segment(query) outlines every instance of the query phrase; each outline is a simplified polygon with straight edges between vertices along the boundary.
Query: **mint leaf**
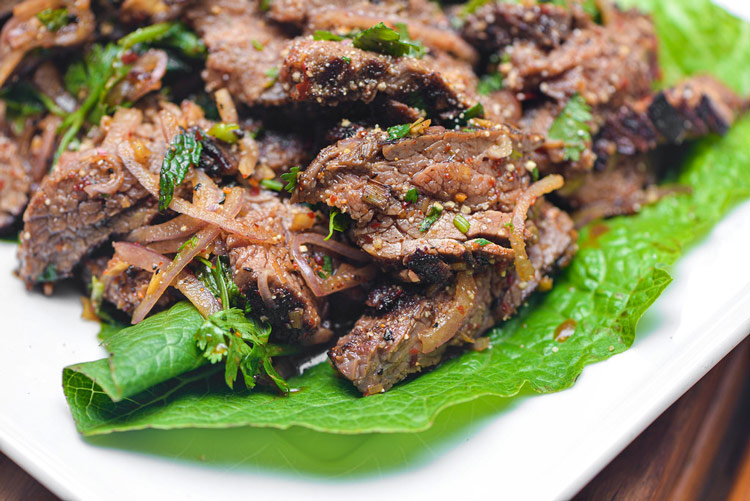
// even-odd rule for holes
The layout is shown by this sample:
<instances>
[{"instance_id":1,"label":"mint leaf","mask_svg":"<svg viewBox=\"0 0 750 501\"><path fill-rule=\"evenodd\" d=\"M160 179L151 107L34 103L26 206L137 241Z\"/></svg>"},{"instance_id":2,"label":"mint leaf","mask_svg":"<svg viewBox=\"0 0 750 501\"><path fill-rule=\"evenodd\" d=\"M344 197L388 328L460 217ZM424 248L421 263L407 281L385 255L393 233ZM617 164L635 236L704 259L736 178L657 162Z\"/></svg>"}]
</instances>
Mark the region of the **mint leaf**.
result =
<instances>
[{"instance_id":1,"label":"mint leaf","mask_svg":"<svg viewBox=\"0 0 750 501\"><path fill-rule=\"evenodd\" d=\"M159 209L161 211L166 210L171 202L173 197L175 188L182 183L190 167L199 164L203 146L202 142L198 140L194 131L183 131L175 137L163 160L160 172Z\"/></svg>"},{"instance_id":2,"label":"mint leaf","mask_svg":"<svg viewBox=\"0 0 750 501\"><path fill-rule=\"evenodd\" d=\"M563 141L565 149L565 160L579 161L582 152L586 149L586 143L591 141L590 128L589 123L592 119L590 108L583 98L580 94L576 94L569 99L563 109L553 122L550 127L548 134L549 139Z\"/></svg>"}]
</instances>

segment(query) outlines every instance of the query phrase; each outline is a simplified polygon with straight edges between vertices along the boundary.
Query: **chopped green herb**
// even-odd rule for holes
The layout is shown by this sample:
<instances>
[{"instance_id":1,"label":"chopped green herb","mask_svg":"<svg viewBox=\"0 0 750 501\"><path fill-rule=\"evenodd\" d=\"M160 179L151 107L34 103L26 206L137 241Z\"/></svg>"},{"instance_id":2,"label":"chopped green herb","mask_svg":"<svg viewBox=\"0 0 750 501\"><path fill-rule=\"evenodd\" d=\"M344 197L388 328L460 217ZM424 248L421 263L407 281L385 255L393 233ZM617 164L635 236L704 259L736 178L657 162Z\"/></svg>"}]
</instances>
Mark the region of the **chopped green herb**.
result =
<instances>
[{"instance_id":1,"label":"chopped green herb","mask_svg":"<svg viewBox=\"0 0 750 501\"><path fill-rule=\"evenodd\" d=\"M349 218L342 214L339 209L335 208L331 208L329 215L329 233L324 240L329 240L333 235L334 231L344 232L348 227L350 222Z\"/></svg>"},{"instance_id":2,"label":"chopped green herb","mask_svg":"<svg viewBox=\"0 0 750 501\"><path fill-rule=\"evenodd\" d=\"M501 73L497 72L492 72L494 73L489 73L481 77L479 82L477 86L477 92L481 95L488 95L494 92L501 90L503 87L503 77Z\"/></svg>"},{"instance_id":3,"label":"chopped green herb","mask_svg":"<svg viewBox=\"0 0 750 501\"><path fill-rule=\"evenodd\" d=\"M409 203L416 203L418 199L418 191L416 188L412 188L407 191L404 200Z\"/></svg>"},{"instance_id":4,"label":"chopped green herb","mask_svg":"<svg viewBox=\"0 0 750 501\"><path fill-rule=\"evenodd\" d=\"M555 119L550 127L548 134L549 139L561 141L564 143L565 151L565 160L578 161L586 145L591 139L589 122L593 119L588 105L580 94L576 94L569 99L561 112Z\"/></svg>"},{"instance_id":5,"label":"chopped green herb","mask_svg":"<svg viewBox=\"0 0 750 501\"><path fill-rule=\"evenodd\" d=\"M70 23L69 13L67 8L60 8L58 9L46 9L36 14L36 18L43 24L48 31L55 32Z\"/></svg>"},{"instance_id":6,"label":"chopped green herb","mask_svg":"<svg viewBox=\"0 0 750 501\"><path fill-rule=\"evenodd\" d=\"M260 9L264 12L269 10L273 1L274 0L261 0L260 5Z\"/></svg>"},{"instance_id":7,"label":"chopped green herb","mask_svg":"<svg viewBox=\"0 0 750 501\"><path fill-rule=\"evenodd\" d=\"M406 136L409 132L411 126L410 123L392 126L387 129L388 136L389 140L395 140L400 139Z\"/></svg>"},{"instance_id":8,"label":"chopped green herb","mask_svg":"<svg viewBox=\"0 0 750 501\"><path fill-rule=\"evenodd\" d=\"M190 167L199 164L203 148L202 142L197 139L195 132L189 131L183 131L175 137L163 160L160 173L159 208L160 211L167 209L172 200L175 188L181 184L185 177Z\"/></svg>"},{"instance_id":9,"label":"chopped green herb","mask_svg":"<svg viewBox=\"0 0 750 501\"><path fill-rule=\"evenodd\" d=\"M396 57L408 56L419 58L423 56L425 52L424 47L419 43L402 40L399 32L387 27L382 22L357 34L353 38L352 43L354 47L361 49L380 53Z\"/></svg>"},{"instance_id":10,"label":"chopped green herb","mask_svg":"<svg viewBox=\"0 0 750 501\"><path fill-rule=\"evenodd\" d=\"M325 273L329 277L333 275L333 267L332 258L328 255L324 255L323 258L323 264L322 268Z\"/></svg>"},{"instance_id":11,"label":"chopped green herb","mask_svg":"<svg viewBox=\"0 0 750 501\"><path fill-rule=\"evenodd\" d=\"M409 42L415 46L414 53L410 55L416 58L420 59L426 54L426 50L422 43L418 41L411 38L408 31L408 26L404 23L396 23L395 26L398 33L399 33L400 39L406 42Z\"/></svg>"},{"instance_id":12,"label":"chopped green herb","mask_svg":"<svg viewBox=\"0 0 750 501\"><path fill-rule=\"evenodd\" d=\"M473 241L475 242L480 246L485 246L491 243L489 240L482 238L478 238Z\"/></svg>"},{"instance_id":13,"label":"chopped green herb","mask_svg":"<svg viewBox=\"0 0 750 501\"><path fill-rule=\"evenodd\" d=\"M264 74L270 80L265 84L266 88L271 87L275 83L278 78L280 70L278 66L273 66L267 70Z\"/></svg>"},{"instance_id":14,"label":"chopped green herb","mask_svg":"<svg viewBox=\"0 0 750 501\"><path fill-rule=\"evenodd\" d=\"M256 40L252 40L252 42L251 42L254 48L258 51L262 51L264 48L263 44Z\"/></svg>"},{"instance_id":15,"label":"chopped green herb","mask_svg":"<svg viewBox=\"0 0 750 501\"><path fill-rule=\"evenodd\" d=\"M344 37L335 34L329 31L325 30L316 30L313 35L313 40L336 41L340 41L344 40Z\"/></svg>"},{"instance_id":16,"label":"chopped green herb","mask_svg":"<svg viewBox=\"0 0 750 501\"><path fill-rule=\"evenodd\" d=\"M157 41L165 37L173 27L176 24L172 22L163 22L140 28L139 28L118 40L118 45L124 50L128 50L137 44L142 43Z\"/></svg>"},{"instance_id":17,"label":"chopped green herb","mask_svg":"<svg viewBox=\"0 0 750 501\"><path fill-rule=\"evenodd\" d=\"M198 241L198 235L196 234L178 247L178 252L180 252L185 249L188 248L194 248Z\"/></svg>"},{"instance_id":18,"label":"chopped green herb","mask_svg":"<svg viewBox=\"0 0 750 501\"><path fill-rule=\"evenodd\" d=\"M531 171L532 180L535 181L539 180L540 176L540 173L538 167L534 167Z\"/></svg>"},{"instance_id":19,"label":"chopped green herb","mask_svg":"<svg viewBox=\"0 0 750 501\"><path fill-rule=\"evenodd\" d=\"M239 126L235 123L215 123L206 133L224 142L232 144L237 142L239 138L235 131L239 131Z\"/></svg>"},{"instance_id":20,"label":"chopped green herb","mask_svg":"<svg viewBox=\"0 0 750 501\"><path fill-rule=\"evenodd\" d=\"M249 303L247 299L232 279L231 270L227 256L221 256L216 258L215 265L203 258L198 257L198 260L201 265L196 271L196 275L212 293L216 298L222 301L222 306L226 309L231 307L243 309L247 312L250 310Z\"/></svg>"},{"instance_id":21,"label":"chopped green herb","mask_svg":"<svg viewBox=\"0 0 750 501\"><path fill-rule=\"evenodd\" d=\"M44 268L42 272L37 279L37 283L41 283L57 281L59 277L53 264L49 264Z\"/></svg>"},{"instance_id":22,"label":"chopped green herb","mask_svg":"<svg viewBox=\"0 0 750 501\"><path fill-rule=\"evenodd\" d=\"M260 186L269 190L276 191L278 192L282 190L284 186L281 182L271 179L264 179L260 181Z\"/></svg>"},{"instance_id":23,"label":"chopped green herb","mask_svg":"<svg viewBox=\"0 0 750 501\"><path fill-rule=\"evenodd\" d=\"M350 58L346 56L342 56L341 59L347 64L351 64L351 58Z\"/></svg>"},{"instance_id":24,"label":"chopped green herb","mask_svg":"<svg viewBox=\"0 0 750 501\"><path fill-rule=\"evenodd\" d=\"M96 123L110 110L110 106L106 101L107 93L128 73L130 66L121 62L122 48L111 43L105 46L94 44L83 60L70 65L64 77L65 88L74 96L83 100L79 108L65 117L60 127L61 137L55 156L54 165L62 152L66 150L81 128L86 121Z\"/></svg>"},{"instance_id":25,"label":"chopped green herb","mask_svg":"<svg viewBox=\"0 0 750 501\"><path fill-rule=\"evenodd\" d=\"M512 233L514 230L514 224L511 222L513 221L509 221L503 225L505 226L503 227L510 229L508 230Z\"/></svg>"},{"instance_id":26,"label":"chopped green herb","mask_svg":"<svg viewBox=\"0 0 750 501\"><path fill-rule=\"evenodd\" d=\"M460 231L465 234L469 231L470 227L470 223L462 214L458 214L454 217L453 222L454 226Z\"/></svg>"},{"instance_id":27,"label":"chopped green herb","mask_svg":"<svg viewBox=\"0 0 750 501\"><path fill-rule=\"evenodd\" d=\"M458 127L462 127L467 125L468 121L474 118L481 117L484 115L484 109L482 103L478 103L473 106L465 110L459 114L455 121Z\"/></svg>"},{"instance_id":28,"label":"chopped green herb","mask_svg":"<svg viewBox=\"0 0 750 501\"><path fill-rule=\"evenodd\" d=\"M437 203L432 204L429 209L429 210L425 218L421 224L420 223L419 231L424 232L428 231L433 224L439 219L443 211L443 206Z\"/></svg>"},{"instance_id":29,"label":"chopped green herb","mask_svg":"<svg viewBox=\"0 0 750 501\"><path fill-rule=\"evenodd\" d=\"M287 183L283 188L288 192L293 192L296 186L298 176L301 170L299 166L296 166L291 168L289 172L281 174L280 178Z\"/></svg>"}]
</instances>

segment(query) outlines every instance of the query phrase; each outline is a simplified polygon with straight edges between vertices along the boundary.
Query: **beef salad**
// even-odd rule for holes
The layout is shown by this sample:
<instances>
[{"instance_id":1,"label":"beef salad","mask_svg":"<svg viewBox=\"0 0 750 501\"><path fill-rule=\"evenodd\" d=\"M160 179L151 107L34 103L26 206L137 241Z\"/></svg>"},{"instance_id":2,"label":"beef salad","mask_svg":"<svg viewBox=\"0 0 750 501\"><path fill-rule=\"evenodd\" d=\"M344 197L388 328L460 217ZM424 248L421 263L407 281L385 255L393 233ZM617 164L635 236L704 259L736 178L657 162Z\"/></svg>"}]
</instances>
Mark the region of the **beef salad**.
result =
<instances>
[{"instance_id":1,"label":"beef salad","mask_svg":"<svg viewBox=\"0 0 750 501\"><path fill-rule=\"evenodd\" d=\"M417 382L418 374L467 354L493 350L489 330L508 324L526 304L554 288L560 272L601 233L605 218L634 214L665 200L693 194L688 182L661 182L675 173L675 159L699 137L725 135L749 106L739 87L702 72L664 82L657 31L652 15L603 0L441 3L424 0L321 1L267 0L167 0L154 2L93 0L25 0L6 8L0 38L0 226L6 235L18 235L18 277L30 290L52 295L57 281L73 281L85 288L84 317L102 321L107 360L65 369L65 390L80 429L86 428L79 401L85 380L110 400L98 409L110 420L145 393L160 394L196 380L220 380L233 391L294 398L296 376L323 352L332 369L366 397ZM550 335L559 342L574 333L580 319L564 319ZM123 371L135 359L154 371ZM171 347L169 369L161 371L165 346Z\"/></svg>"}]
</instances>

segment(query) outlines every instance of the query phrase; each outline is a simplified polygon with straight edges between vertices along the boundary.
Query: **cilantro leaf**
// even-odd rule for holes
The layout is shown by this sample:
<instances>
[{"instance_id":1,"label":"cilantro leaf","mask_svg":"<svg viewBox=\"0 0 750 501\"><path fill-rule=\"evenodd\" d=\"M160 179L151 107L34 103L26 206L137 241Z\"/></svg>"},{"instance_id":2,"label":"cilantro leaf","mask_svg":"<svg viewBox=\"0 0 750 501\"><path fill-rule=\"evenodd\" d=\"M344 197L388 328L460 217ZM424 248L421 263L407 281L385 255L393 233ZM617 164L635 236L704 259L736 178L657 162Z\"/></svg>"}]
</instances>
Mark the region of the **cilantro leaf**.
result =
<instances>
[{"instance_id":1,"label":"cilantro leaf","mask_svg":"<svg viewBox=\"0 0 750 501\"><path fill-rule=\"evenodd\" d=\"M70 23L69 13L67 8L50 9L48 8L36 14L37 19L43 24L48 31L55 32Z\"/></svg>"},{"instance_id":2,"label":"cilantro leaf","mask_svg":"<svg viewBox=\"0 0 750 501\"><path fill-rule=\"evenodd\" d=\"M418 199L418 191L416 188L412 188L407 191L404 200L409 203L416 203Z\"/></svg>"},{"instance_id":3,"label":"cilantro leaf","mask_svg":"<svg viewBox=\"0 0 750 501\"><path fill-rule=\"evenodd\" d=\"M279 389L285 392L289 392L289 387L285 381L278 376L272 365L270 352L267 345L271 329L268 324L262 324L246 316L242 309L232 308L215 313L208 318L195 335L198 347L203 351L203 356L213 364L226 360L225 369L225 382L232 389L236 379L238 370L242 372L245 383L248 388L253 388L256 383L256 378L266 373L270 376Z\"/></svg>"},{"instance_id":4,"label":"cilantro leaf","mask_svg":"<svg viewBox=\"0 0 750 501\"><path fill-rule=\"evenodd\" d=\"M355 35L352 41L352 45L357 48L397 57L407 56L420 58L424 55L425 51L424 47L419 43L411 42L407 40L402 40L400 33L388 27L382 22Z\"/></svg>"},{"instance_id":5,"label":"cilantro leaf","mask_svg":"<svg viewBox=\"0 0 750 501\"><path fill-rule=\"evenodd\" d=\"M457 127L462 127L466 126L470 119L484 116L484 106L480 103L476 103L475 105L467 109L462 112L456 117L455 122Z\"/></svg>"},{"instance_id":6,"label":"cilantro leaf","mask_svg":"<svg viewBox=\"0 0 750 501\"><path fill-rule=\"evenodd\" d=\"M587 142L591 141L590 128L589 122L591 121L592 117L589 106L579 94L575 94L569 100L561 112L555 119L550 127L548 134L549 139L563 141L565 149L565 160L579 161L581 154L585 149Z\"/></svg>"},{"instance_id":7,"label":"cilantro leaf","mask_svg":"<svg viewBox=\"0 0 750 501\"><path fill-rule=\"evenodd\" d=\"M428 231L433 224L439 219L443 211L443 207L439 203L435 203L431 205L425 218L419 227L419 231L424 232Z\"/></svg>"},{"instance_id":8,"label":"cilantro leaf","mask_svg":"<svg viewBox=\"0 0 750 501\"><path fill-rule=\"evenodd\" d=\"M281 174L280 178L287 183L284 187L285 190L290 193L293 192L297 184L298 176L301 170L299 166L296 166L291 168L289 172Z\"/></svg>"},{"instance_id":9,"label":"cilantro leaf","mask_svg":"<svg viewBox=\"0 0 750 501\"><path fill-rule=\"evenodd\" d=\"M197 139L195 131L183 131L175 137L171 146L164 157L160 173L159 210L162 211L167 209L173 197L175 188L182 183L190 167L199 164L201 155L203 148L202 142Z\"/></svg>"},{"instance_id":10,"label":"cilantro leaf","mask_svg":"<svg viewBox=\"0 0 750 501\"><path fill-rule=\"evenodd\" d=\"M344 232L349 226L350 222L350 218L346 215L342 214L338 208L331 208L329 215L329 232L324 240L329 240L333 235L334 231Z\"/></svg>"}]
</instances>

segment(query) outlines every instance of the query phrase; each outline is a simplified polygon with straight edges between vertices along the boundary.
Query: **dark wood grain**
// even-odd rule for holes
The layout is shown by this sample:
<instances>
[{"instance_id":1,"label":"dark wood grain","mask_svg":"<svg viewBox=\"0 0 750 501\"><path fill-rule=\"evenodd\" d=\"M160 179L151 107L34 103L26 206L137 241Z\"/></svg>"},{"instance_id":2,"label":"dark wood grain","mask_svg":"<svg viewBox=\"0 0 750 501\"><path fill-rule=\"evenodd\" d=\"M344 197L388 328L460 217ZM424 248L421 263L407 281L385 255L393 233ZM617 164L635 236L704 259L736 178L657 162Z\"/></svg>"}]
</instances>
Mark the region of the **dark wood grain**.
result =
<instances>
[{"instance_id":1,"label":"dark wood grain","mask_svg":"<svg viewBox=\"0 0 750 501\"><path fill-rule=\"evenodd\" d=\"M733 474L739 463L737 451L741 453L746 443L750 443L750 428L748 424L748 410L750 406L750 338L739 346L661 416L576 496L575 500L622 500L671 499L685 501L704 499L725 499L732 487Z\"/></svg>"},{"instance_id":2,"label":"dark wood grain","mask_svg":"<svg viewBox=\"0 0 750 501\"><path fill-rule=\"evenodd\" d=\"M5 501L19 501L23 500L44 501L55 501L59 499L4 455L0 453L0 500Z\"/></svg>"}]
</instances>

